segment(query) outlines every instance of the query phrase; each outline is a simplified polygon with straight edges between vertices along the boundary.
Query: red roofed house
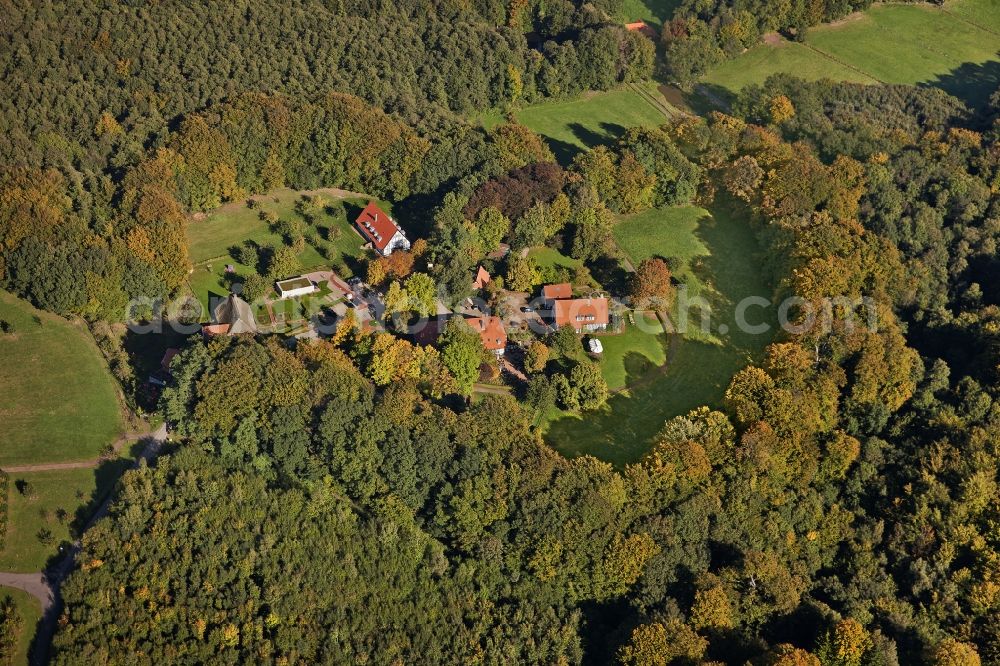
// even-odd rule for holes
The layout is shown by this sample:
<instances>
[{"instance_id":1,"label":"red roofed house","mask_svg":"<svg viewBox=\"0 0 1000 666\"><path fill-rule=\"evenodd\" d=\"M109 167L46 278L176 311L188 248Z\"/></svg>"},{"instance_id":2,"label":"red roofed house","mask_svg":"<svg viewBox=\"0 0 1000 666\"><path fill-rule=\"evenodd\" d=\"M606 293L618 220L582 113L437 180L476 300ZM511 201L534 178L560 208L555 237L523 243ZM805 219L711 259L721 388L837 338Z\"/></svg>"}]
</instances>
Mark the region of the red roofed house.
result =
<instances>
[{"instance_id":1,"label":"red roofed house","mask_svg":"<svg viewBox=\"0 0 1000 666\"><path fill-rule=\"evenodd\" d=\"M645 22L640 20L640 21L625 24L626 29L630 31L638 32L650 38L655 40L657 35L655 30Z\"/></svg>"},{"instance_id":2,"label":"red roofed house","mask_svg":"<svg viewBox=\"0 0 1000 666\"><path fill-rule=\"evenodd\" d=\"M605 329L609 322L609 307L607 298L600 297L598 298L582 298L558 300L553 303L553 318L556 329L570 326L578 332L601 330Z\"/></svg>"},{"instance_id":3,"label":"red roofed house","mask_svg":"<svg viewBox=\"0 0 1000 666\"><path fill-rule=\"evenodd\" d=\"M495 316L482 316L484 317L469 318L465 321L480 335L483 344L486 349L491 351L498 356L503 356L507 342L507 333L500 318Z\"/></svg>"},{"instance_id":4,"label":"red roofed house","mask_svg":"<svg viewBox=\"0 0 1000 666\"><path fill-rule=\"evenodd\" d=\"M551 308L555 301L562 299L569 299L573 296L571 283L560 283L558 284L547 285L542 288L542 298L546 305Z\"/></svg>"},{"instance_id":5,"label":"red roofed house","mask_svg":"<svg viewBox=\"0 0 1000 666\"><path fill-rule=\"evenodd\" d=\"M481 290L492 280L490 275L483 266L479 266L472 286L474 290Z\"/></svg>"},{"instance_id":6,"label":"red roofed house","mask_svg":"<svg viewBox=\"0 0 1000 666\"><path fill-rule=\"evenodd\" d=\"M405 234L398 224L373 201L370 201L362 211L355 222L359 231L381 255L386 256L399 249L406 250L410 249L410 243Z\"/></svg>"}]
</instances>

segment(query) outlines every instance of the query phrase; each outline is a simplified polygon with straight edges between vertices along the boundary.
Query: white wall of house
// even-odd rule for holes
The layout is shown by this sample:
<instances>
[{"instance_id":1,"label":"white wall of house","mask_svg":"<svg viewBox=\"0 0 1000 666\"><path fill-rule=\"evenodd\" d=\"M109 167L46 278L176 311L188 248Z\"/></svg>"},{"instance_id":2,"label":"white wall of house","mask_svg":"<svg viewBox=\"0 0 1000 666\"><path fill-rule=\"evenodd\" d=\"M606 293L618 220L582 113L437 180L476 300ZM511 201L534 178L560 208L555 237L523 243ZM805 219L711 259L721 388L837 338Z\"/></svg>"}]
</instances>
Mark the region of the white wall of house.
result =
<instances>
[{"instance_id":1,"label":"white wall of house","mask_svg":"<svg viewBox=\"0 0 1000 666\"><path fill-rule=\"evenodd\" d=\"M283 299L296 297L312 293L318 290L314 284L291 289L283 290L280 283L276 285L279 293L279 297Z\"/></svg>"},{"instance_id":2,"label":"white wall of house","mask_svg":"<svg viewBox=\"0 0 1000 666\"><path fill-rule=\"evenodd\" d=\"M386 246L382 253L386 257L396 250L409 250L411 246L410 242L399 230L395 233Z\"/></svg>"}]
</instances>

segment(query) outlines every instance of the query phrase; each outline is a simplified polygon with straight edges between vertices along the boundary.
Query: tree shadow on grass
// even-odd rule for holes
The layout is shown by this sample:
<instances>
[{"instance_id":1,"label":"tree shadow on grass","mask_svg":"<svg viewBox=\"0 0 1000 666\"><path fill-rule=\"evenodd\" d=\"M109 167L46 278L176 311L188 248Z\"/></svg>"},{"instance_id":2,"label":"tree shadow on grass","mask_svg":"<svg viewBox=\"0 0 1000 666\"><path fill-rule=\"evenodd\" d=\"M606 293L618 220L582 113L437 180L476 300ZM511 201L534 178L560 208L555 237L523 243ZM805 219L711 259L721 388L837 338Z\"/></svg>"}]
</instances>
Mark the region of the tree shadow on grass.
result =
<instances>
[{"instance_id":1,"label":"tree shadow on grass","mask_svg":"<svg viewBox=\"0 0 1000 666\"><path fill-rule=\"evenodd\" d=\"M576 415L569 414L551 422L545 436L548 442L567 457L592 455L620 467L638 461L649 449L652 439L669 419L684 414L702 405L718 406L730 376L728 370L730 363L724 363L727 352L718 346L695 340L679 340L678 352L685 355L681 358L668 358L666 368L652 367L637 376L628 375L629 391L614 394L602 410ZM719 379L713 368L724 367L725 379ZM639 368L642 363L629 359L626 367Z\"/></svg>"},{"instance_id":2,"label":"tree shadow on grass","mask_svg":"<svg viewBox=\"0 0 1000 666\"><path fill-rule=\"evenodd\" d=\"M728 89L713 83L702 82L696 85L692 91L683 93L685 104L698 115L704 115L712 111L718 111L729 112L737 96Z\"/></svg>"},{"instance_id":3,"label":"tree shadow on grass","mask_svg":"<svg viewBox=\"0 0 1000 666\"><path fill-rule=\"evenodd\" d=\"M605 142L609 142L617 139L624 135L628 128L622 125L616 123L602 122L599 124L606 136Z\"/></svg>"},{"instance_id":4,"label":"tree shadow on grass","mask_svg":"<svg viewBox=\"0 0 1000 666\"><path fill-rule=\"evenodd\" d=\"M624 269L619 261L609 257L603 256L596 260L585 264L595 281L607 291L615 295L623 295L628 294L630 274Z\"/></svg>"},{"instance_id":5,"label":"tree shadow on grass","mask_svg":"<svg viewBox=\"0 0 1000 666\"><path fill-rule=\"evenodd\" d=\"M583 151L579 146L571 143L548 136L544 136L545 140L556 159L559 164L564 167L568 167L576 156Z\"/></svg>"},{"instance_id":6,"label":"tree shadow on grass","mask_svg":"<svg viewBox=\"0 0 1000 666\"><path fill-rule=\"evenodd\" d=\"M963 101L975 112L981 113L987 110L990 97L1000 86L1000 60L991 60L983 63L966 62L946 74L938 75L936 78L917 84L924 87L936 87ZM1000 51L996 56L1000 59Z\"/></svg>"},{"instance_id":7,"label":"tree shadow on grass","mask_svg":"<svg viewBox=\"0 0 1000 666\"><path fill-rule=\"evenodd\" d=\"M588 148L592 148L596 146L607 142L608 138L607 136L597 131L578 122L573 122L568 125L568 127L575 137Z\"/></svg>"}]
</instances>

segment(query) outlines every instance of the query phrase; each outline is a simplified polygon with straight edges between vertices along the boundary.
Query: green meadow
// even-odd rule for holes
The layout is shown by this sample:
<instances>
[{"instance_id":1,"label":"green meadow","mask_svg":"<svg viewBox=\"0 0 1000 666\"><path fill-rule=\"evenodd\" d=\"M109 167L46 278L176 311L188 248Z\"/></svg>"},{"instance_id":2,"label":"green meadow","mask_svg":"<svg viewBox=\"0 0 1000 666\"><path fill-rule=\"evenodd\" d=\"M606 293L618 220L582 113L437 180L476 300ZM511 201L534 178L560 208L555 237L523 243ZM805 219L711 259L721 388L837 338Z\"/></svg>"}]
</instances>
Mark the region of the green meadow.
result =
<instances>
[{"instance_id":1,"label":"green meadow","mask_svg":"<svg viewBox=\"0 0 1000 666\"><path fill-rule=\"evenodd\" d=\"M39 310L6 292L0 292L0 318L13 327L12 333L0 336L0 429L0 466L83 460L97 457L123 431L116 383L85 326Z\"/></svg>"},{"instance_id":2,"label":"green meadow","mask_svg":"<svg viewBox=\"0 0 1000 666\"><path fill-rule=\"evenodd\" d=\"M881 4L837 22L809 29L803 43L775 40L758 46L710 71L701 81L710 88L717 87L722 94L736 92L747 84L763 82L771 74L784 71L806 79L827 78L865 83L875 82L930 85L939 87L974 105L982 104L995 89L1000 77L1000 4L992 0L953 0L942 7L920 4Z\"/></svg>"},{"instance_id":3,"label":"green meadow","mask_svg":"<svg viewBox=\"0 0 1000 666\"><path fill-rule=\"evenodd\" d=\"M664 22L672 18L674 12L680 4L680 0L624 0L619 16L624 23L629 23L639 21L644 21L659 32Z\"/></svg>"},{"instance_id":4,"label":"green meadow","mask_svg":"<svg viewBox=\"0 0 1000 666\"><path fill-rule=\"evenodd\" d=\"M0 553L0 571L28 572L42 570L51 558L59 554L59 544L75 538L70 526L83 524L92 514L95 502L109 491L131 461L122 457L109 461L96 468L46 470L9 474L8 509L9 522L4 546ZM18 486L22 483L29 483L32 490L29 495L22 494Z\"/></svg>"},{"instance_id":5,"label":"green meadow","mask_svg":"<svg viewBox=\"0 0 1000 666\"><path fill-rule=\"evenodd\" d=\"M632 84L608 92L589 92L572 99L541 102L515 112L516 120L543 136L561 164L567 165L576 154L585 149L614 140L631 127L660 125L676 112L663 97L654 83ZM488 127L503 121L502 116L494 113L484 115L478 120Z\"/></svg>"},{"instance_id":6,"label":"green meadow","mask_svg":"<svg viewBox=\"0 0 1000 666\"><path fill-rule=\"evenodd\" d=\"M546 440L567 456L593 455L620 466L638 460L648 449L652 438L672 416L683 415L700 406L718 407L732 375L761 354L774 332L758 335L741 332L735 324L735 305L746 296L771 297L772 289L761 276L756 260L759 249L753 232L742 213L720 203L710 211L692 206L650 210L637 215L623 217L615 229L616 239L634 264L652 255L667 259L680 288L686 288L688 300L702 298L712 313L702 329L701 307L688 308L688 328L671 334L658 352L646 343L622 356L626 360L614 372L604 371L609 384L627 385L627 389L611 397L607 405L596 413L551 415L546 427ZM763 311L751 311L746 318L752 322L772 319ZM682 319L678 306L669 314L675 327ZM601 342L614 348L614 336L604 336Z\"/></svg>"}]
</instances>

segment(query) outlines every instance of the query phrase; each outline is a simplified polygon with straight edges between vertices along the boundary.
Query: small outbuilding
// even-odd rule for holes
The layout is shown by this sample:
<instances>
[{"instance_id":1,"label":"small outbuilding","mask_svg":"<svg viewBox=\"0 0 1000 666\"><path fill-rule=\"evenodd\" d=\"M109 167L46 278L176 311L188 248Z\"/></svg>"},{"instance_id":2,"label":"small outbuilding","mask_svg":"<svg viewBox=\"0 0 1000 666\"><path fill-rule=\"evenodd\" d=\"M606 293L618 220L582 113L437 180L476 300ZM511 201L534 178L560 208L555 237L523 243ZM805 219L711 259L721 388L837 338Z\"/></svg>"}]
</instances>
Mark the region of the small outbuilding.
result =
<instances>
[{"instance_id":1,"label":"small outbuilding","mask_svg":"<svg viewBox=\"0 0 1000 666\"><path fill-rule=\"evenodd\" d=\"M275 282L275 284L278 295L281 299L292 298L312 293L318 290L315 284L309 279L304 276L299 276Z\"/></svg>"},{"instance_id":2,"label":"small outbuilding","mask_svg":"<svg viewBox=\"0 0 1000 666\"><path fill-rule=\"evenodd\" d=\"M477 270L475 278L472 285L474 290L482 290L492 279L488 271L484 267L480 265Z\"/></svg>"}]
</instances>

